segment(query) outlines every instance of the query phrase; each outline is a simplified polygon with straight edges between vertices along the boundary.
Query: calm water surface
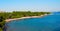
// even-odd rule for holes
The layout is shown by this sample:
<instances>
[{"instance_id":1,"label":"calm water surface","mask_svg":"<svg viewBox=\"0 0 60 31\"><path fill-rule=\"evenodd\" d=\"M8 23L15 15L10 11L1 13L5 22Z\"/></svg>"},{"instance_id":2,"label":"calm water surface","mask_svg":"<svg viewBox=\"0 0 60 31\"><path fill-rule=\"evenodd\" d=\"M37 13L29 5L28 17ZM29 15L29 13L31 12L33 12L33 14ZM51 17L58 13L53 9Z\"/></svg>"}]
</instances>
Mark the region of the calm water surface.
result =
<instances>
[{"instance_id":1,"label":"calm water surface","mask_svg":"<svg viewBox=\"0 0 60 31\"><path fill-rule=\"evenodd\" d=\"M7 31L60 31L60 15L57 15L53 14L55 15L50 15L39 18L29 18L29 19L17 20L7 23L8 27Z\"/></svg>"}]
</instances>

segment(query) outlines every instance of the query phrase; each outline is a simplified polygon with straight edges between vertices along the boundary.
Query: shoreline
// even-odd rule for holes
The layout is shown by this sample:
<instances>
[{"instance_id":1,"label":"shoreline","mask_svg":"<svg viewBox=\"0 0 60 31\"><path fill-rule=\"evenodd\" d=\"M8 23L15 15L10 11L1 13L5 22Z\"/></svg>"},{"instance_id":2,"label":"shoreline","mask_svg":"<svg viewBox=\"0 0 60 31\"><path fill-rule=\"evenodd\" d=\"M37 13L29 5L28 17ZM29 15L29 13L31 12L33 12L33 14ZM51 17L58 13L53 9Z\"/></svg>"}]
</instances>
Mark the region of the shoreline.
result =
<instances>
[{"instance_id":1,"label":"shoreline","mask_svg":"<svg viewBox=\"0 0 60 31\"><path fill-rule=\"evenodd\" d=\"M25 17L17 18L11 19L7 19L4 21L9 22L15 20L23 19L32 18L39 18L47 15L45 14L46 15L36 16L31 16Z\"/></svg>"}]
</instances>

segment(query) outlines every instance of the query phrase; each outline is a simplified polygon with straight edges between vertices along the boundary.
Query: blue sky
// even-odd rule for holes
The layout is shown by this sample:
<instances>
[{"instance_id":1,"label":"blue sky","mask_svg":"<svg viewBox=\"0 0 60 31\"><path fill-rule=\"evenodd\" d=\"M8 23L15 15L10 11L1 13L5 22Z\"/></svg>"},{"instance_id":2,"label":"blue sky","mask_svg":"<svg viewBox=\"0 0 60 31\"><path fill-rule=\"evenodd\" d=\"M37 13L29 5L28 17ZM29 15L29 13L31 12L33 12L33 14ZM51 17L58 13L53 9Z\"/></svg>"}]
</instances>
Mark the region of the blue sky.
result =
<instances>
[{"instance_id":1,"label":"blue sky","mask_svg":"<svg viewBox=\"0 0 60 31\"><path fill-rule=\"evenodd\" d=\"M29 11L27 10L32 11L60 11L60 0L0 0L0 10L3 11Z\"/></svg>"}]
</instances>

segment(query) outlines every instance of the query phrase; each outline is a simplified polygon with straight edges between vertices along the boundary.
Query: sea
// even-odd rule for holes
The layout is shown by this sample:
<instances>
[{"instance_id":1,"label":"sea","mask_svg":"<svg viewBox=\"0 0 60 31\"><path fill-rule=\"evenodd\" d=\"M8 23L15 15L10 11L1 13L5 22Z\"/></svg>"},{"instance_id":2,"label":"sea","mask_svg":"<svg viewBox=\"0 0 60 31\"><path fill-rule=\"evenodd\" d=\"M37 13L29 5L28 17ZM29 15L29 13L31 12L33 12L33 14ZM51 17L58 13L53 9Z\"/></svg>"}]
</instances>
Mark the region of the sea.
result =
<instances>
[{"instance_id":1,"label":"sea","mask_svg":"<svg viewBox=\"0 0 60 31\"><path fill-rule=\"evenodd\" d=\"M55 12L50 15L45 16L38 18L30 18L24 19L16 20L6 23L7 24L7 28L6 31L60 31L60 13Z\"/></svg>"}]
</instances>

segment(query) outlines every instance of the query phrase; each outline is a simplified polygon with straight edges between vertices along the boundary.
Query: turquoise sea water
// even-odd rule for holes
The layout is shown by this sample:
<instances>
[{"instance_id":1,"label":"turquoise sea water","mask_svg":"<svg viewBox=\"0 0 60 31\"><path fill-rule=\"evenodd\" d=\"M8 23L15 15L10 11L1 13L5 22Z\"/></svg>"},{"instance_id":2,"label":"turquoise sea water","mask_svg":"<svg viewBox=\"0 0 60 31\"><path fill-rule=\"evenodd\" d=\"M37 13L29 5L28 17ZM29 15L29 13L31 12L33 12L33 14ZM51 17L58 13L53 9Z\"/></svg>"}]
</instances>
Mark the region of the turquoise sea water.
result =
<instances>
[{"instance_id":1,"label":"turquoise sea water","mask_svg":"<svg viewBox=\"0 0 60 31\"><path fill-rule=\"evenodd\" d=\"M49 15L39 18L31 18L18 20L12 21L6 24L8 25L7 31L60 31L60 15L52 14L54 15Z\"/></svg>"}]
</instances>

